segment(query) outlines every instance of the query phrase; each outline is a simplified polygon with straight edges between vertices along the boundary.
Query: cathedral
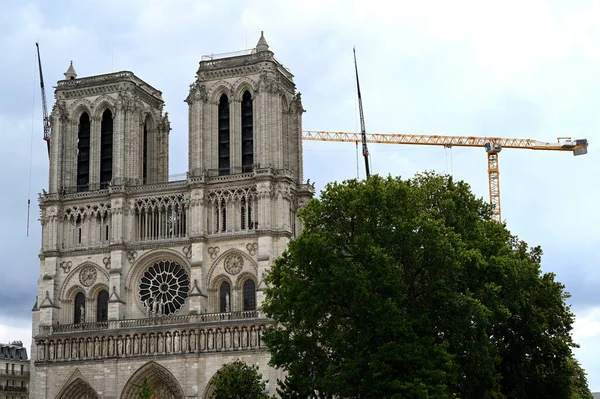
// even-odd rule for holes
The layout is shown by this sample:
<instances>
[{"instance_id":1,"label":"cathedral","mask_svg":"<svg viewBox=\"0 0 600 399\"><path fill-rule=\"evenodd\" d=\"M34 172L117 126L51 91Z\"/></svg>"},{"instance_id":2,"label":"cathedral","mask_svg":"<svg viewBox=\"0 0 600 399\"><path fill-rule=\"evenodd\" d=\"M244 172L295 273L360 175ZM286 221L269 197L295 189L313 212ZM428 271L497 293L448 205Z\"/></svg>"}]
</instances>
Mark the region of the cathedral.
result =
<instances>
[{"instance_id":1,"label":"cathedral","mask_svg":"<svg viewBox=\"0 0 600 399\"><path fill-rule=\"evenodd\" d=\"M129 71L79 78L72 63L55 89L55 103L52 110L48 190L40 195L42 238L37 300L32 312L31 399L137 398L140 382L149 379L156 399L210 398L213 378L222 365L238 359L257 366L268 383L269 393L274 394L281 371L268 367L269 353L261 339L263 331L272 323L261 310L265 287L264 278L270 266L302 228L296 213L315 194L312 186L304 182L302 166L302 103L291 72L275 58L262 34L255 48L234 53L203 56L186 100L189 108L188 171L184 177L169 178L169 137L171 129L161 92Z\"/></svg>"}]
</instances>

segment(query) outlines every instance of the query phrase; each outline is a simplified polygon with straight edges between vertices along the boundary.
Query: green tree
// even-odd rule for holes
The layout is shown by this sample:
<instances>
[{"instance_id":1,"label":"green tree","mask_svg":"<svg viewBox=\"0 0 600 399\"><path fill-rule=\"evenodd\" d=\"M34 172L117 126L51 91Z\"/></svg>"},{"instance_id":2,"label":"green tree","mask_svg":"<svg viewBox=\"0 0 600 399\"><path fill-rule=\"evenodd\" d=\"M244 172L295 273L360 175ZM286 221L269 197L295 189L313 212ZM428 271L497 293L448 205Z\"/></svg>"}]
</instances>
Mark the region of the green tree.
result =
<instances>
[{"instance_id":1,"label":"green tree","mask_svg":"<svg viewBox=\"0 0 600 399\"><path fill-rule=\"evenodd\" d=\"M138 395L139 399L152 399L153 397L153 391L151 383L148 377L146 376L145 375L141 383L138 387Z\"/></svg>"},{"instance_id":2,"label":"green tree","mask_svg":"<svg viewBox=\"0 0 600 399\"><path fill-rule=\"evenodd\" d=\"M263 310L280 325L266 333L265 340L272 354L271 364L287 371L287 380L280 382L279 392L283 397L410 398L570 398L575 380L571 349L574 345L570 334L574 317L565 301L568 295L552 274L540 272L541 248L531 248L508 231L505 226L490 219L490 205L472 194L468 185L446 176L425 173L408 180L374 176L366 181L353 180L329 184L318 199L313 199L299 214L304 224L304 231L275 263L267 277L268 288Z\"/></svg>"},{"instance_id":3,"label":"green tree","mask_svg":"<svg viewBox=\"0 0 600 399\"><path fill-rule=\"evenodd\" d=\"M239 359L231 363L225 364L217 373L213 379L212 383L213 387L212 396L213 399L269 399L266 389L266 382L262 380L262 376L258 371L258 366L250 366Z\"/></svg>"}]
</instances>

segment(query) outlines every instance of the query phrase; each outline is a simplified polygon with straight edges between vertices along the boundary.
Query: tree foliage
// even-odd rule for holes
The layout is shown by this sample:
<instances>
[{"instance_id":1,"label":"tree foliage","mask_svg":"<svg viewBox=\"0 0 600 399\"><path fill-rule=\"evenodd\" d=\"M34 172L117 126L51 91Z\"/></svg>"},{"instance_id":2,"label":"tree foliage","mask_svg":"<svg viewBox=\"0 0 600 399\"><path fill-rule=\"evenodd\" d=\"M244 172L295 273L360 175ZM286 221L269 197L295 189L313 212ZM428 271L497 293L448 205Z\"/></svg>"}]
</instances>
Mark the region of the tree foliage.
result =
<instances>
[{"instance_id":1,"label":"tree foliage","mask_svg":"<svg viewBox=\"0 0 600 399\"><path fill-rule=\"evenodd\" d=\"M153 397L153 390L152 385L148 377L146 376L145 375L141 383L138 387L138 395L139 399L152 399Z\"/></svg>"},{"instance_id":2,"label":"tree foliage","mask_svg":"<svg viewBox=\"0 0 600 399\"><path fill-rule=\"evenodd\" d=\"M267 278L268 287L263 308L268 316L279 322L280 328L271 329L264 338L272 354L271 365L287 370L287 379L280 383L279 393L284 397L406 398L570 398L576 386L571 347L575 347L570 334L574 317L565 301L568 295L552 273L542 273L540 266L542 252L539 247L531 248L508 231L505 226L490 219L490 205L472 194L468 185L446 176L425 173L408 180L374 176L366 181L353 180L327 185L319 200L313 199L299 214L304 224L304 231L273 266Z\"/></svg>"},{"instance_id":3,"label":"tree foliage","mask_svg":"<svg viewBox=\"0 0 600 399\"><path fill-rule=\"evenodd\" d=\"M240 360L224 365L222 369L218 371L212 381L213 388L212 395L212 399L269 399L266 389L266 382L262 380L262 376L258 371L258 366L250 366Z\"/></svg>"}]
</instances>

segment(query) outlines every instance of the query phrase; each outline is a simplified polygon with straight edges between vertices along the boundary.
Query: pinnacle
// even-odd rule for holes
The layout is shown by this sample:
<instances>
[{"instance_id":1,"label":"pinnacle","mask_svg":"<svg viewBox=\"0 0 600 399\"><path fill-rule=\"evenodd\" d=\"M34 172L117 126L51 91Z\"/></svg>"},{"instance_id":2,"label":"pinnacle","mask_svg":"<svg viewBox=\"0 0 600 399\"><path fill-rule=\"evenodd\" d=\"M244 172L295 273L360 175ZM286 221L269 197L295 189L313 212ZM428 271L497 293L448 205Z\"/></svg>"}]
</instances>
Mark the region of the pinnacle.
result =
<instances>
[{"instance_id":1,"label":"pinnacle","mask_svg":"<svg viewBox=\"0 0 600 399\"><path fill-rule=\"evenodd\" d=\"M259 52L263 51L267 51L269 48L269 46L265 38L264 37L264 31L261 31L261 35L259 40L256 46L256 50Z\"/></svg>"}]
</instances>

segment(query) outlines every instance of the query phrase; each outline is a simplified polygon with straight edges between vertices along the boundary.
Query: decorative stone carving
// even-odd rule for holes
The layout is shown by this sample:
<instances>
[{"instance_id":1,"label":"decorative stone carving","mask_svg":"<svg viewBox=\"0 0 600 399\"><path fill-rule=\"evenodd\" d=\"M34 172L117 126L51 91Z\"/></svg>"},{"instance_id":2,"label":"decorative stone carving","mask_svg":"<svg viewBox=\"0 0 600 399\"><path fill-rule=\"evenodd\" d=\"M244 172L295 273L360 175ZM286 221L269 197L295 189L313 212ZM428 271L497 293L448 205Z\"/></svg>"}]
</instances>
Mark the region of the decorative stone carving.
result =
<instances>
[{"instance_id":1,"label":"decorative stone carving","mask_svg":"<svg viewBox=\"0 0 600 399\"><path fill-rule=\"evenodd\" d=\"M220 251L220 248L217 246L213 247L209 247L207 251L211 258L211 259L215 259Z\"/></svg>"},{"instance_id":2,"label":"decorative stone carving","mask_svg":"<svg viewBox=\"0 0 600 399\"><path fill-rule=\"evenodd\" d=\"M97 272L94 266L88 265L90 266L86 266L80 271L79 278L80 282L83 286L88 287L92 286L95 282L97 277Z\"/></svg>"},{"instance_id":3,"label":"decorative stone carving","mask_svg":"<svg viewBox=\"0 0 600 399\"><path fill-rule=\"evenodd\" d=\"M256 253L258 248L258 244L256 243L248 243L246 246L246 248L248 251L250 255L254 256Z\"/></svg>"},{"instance_id":4,"label":"decorative stone carving","mask_svg":"<svg viewBox=\"0 0 600 399\"><path fill-rule=\"evenodd\" d=\"M187 245L182 248L182 251L186 258L189 259L192 257L192 247L191 245Z\"/></svg>"},{"instance_id":5,"label":"decorative stone carving","mask_svg":"<svg viewBox=\"0 0 600 399\"><path fill-rule=\"evenodd\" d=\"M70 261L64 261L60 263L60 267L63 269L64 273L68 273L70 270L72 266L72 262Z\"/></svg>"},{"instance_id":6,"label":"decorative stone carving","mask_svg":"<svg viewBox=\"0 0 600 399\"><path fill-rule=\"evenodd\" d=\"M104 257L103 260L103 264L105 265L106 269L110 270L111 266L111 257Z\"/></svg>"},{"instance_id":7,"label":"decorative stone carving","mask_svg":"<svg viewBox=\"0 0 600 399\"><path fill-rule=\"evenodd\" d=\"M238 254L232 254L227 257L224 262L224 267L227 273L234 275L238 274L243 268L244 264L244 260L242 256Z\"/></svg>"},{"instance_id":8,"label":"decorative stone carving","mask_svg":"<svg viewBox=\"0 0 600 399\"><path fill-rule=\"evenodd\" d=\"M137 251L129 251L126 256L130 264L134 263L137 258Z\"/></svg>"}]
</instances>

